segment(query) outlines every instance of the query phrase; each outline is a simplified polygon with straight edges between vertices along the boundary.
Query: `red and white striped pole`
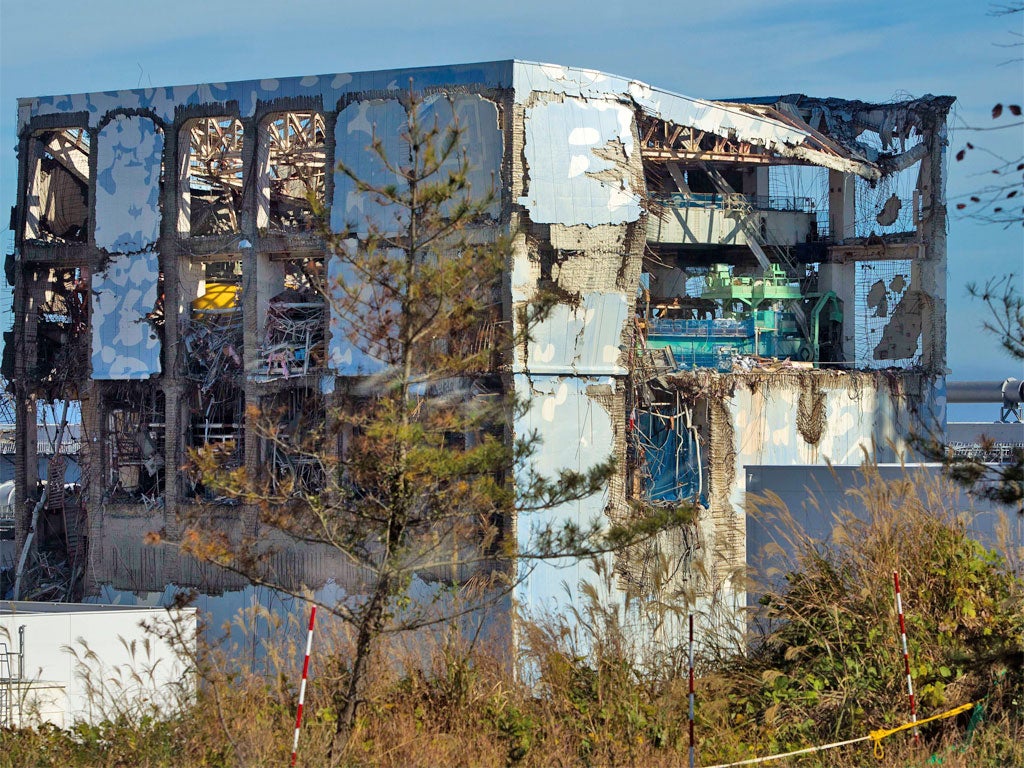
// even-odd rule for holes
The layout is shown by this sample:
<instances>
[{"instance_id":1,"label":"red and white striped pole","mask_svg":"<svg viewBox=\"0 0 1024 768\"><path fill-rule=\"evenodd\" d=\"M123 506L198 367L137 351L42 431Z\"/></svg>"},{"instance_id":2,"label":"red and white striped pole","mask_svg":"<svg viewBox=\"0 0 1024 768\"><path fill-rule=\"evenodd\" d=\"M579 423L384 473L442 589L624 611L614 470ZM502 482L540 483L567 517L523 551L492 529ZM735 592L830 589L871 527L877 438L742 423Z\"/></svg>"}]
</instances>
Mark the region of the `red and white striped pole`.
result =
<instances>
[{"instance_id":1,"label":"red and white striped pole","mask_svg":"<svg viewBox=\"0 0 1024 768\"><path fill-rule=\"evenodd\" d=\"M904 616L901 594L899 575L898 571L894 571L894 579L896 603L901 637L901 642L911 715L911 722L916 724L917 720L915 699L911 674ZM913 732L916 742L919 738L919 732L915 725Z\"/></svg>"},{"instance_id":2,"label":"red and white striped pole","mask_svg":"<svg viewBox=\"0 0 1024 768\"><path fill-rule=\"evenodd\" d=\"M312 642L313 633L316 611L316 605L311 607L306 648L299 694L296 722L293 744L293 749L291 755L291 766L295 767L297 758L297 751L303 711Z\"/></svg>"},{"instance_id":3,"label":"red and white striped pole","mask_svg":"<svg viewBox=\"0 0 1024 768\"><path fill-rule=\"evenodd\" d=\"M689 693L688 697L689 705L689 768L694 768L695 764L695 741L694 737L695 699L694 651L694 618L692 612L689 616L689 659L688 668L689 678Z\"/></svg>"}]
</instances>

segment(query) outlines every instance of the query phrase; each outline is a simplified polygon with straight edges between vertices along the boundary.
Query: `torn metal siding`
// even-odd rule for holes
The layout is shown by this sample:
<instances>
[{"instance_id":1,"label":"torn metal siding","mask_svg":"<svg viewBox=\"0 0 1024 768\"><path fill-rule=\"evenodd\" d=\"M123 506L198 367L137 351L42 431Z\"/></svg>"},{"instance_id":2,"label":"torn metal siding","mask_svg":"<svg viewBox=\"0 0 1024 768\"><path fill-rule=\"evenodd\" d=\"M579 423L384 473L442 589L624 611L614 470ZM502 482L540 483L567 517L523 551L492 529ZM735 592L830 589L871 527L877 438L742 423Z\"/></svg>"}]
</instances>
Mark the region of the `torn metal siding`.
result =
<instances>
[{"instance_id":1,"label":"torn metal siding","mask_svg":"<svg viewBox=\"0 0 1024 768\"><path fill-rule=\"evenodd\" d=\"M516 435L536 429L542 440L531 464L538 469L568 466L583 469L613 454L625 458L625 379L634 341L631 315L644 246L644 164L653 160L652 147L642 142L648 117L753 147L732 147L739 157L745 152L766 163L784 162L784 157L868 178L920 162L922 213L926 226L922 253L935 265L916 273L913 287L939 303L921 308L924 350L915 355L932 369L941 370L941 324L944 316L944 210L942 207L942 123L933 129L934 104L861 106L829 101L805 106L787 105L778 99L754 105L691 99L630 80L589 70L516 62L214 84L30 99L19 102L19 126L33 133L61 120L33 118L57 113L85 113L96 142L95 249L83 244L93 267L93 378L144 378L160 372L159 342L145 317L156 302L157 250L165 251L169 276L194 266L177 241L158 249L159 209L153 202L164 141L154 125L162 122L173 135L201 113L240 117L251 140L263 135L255 122L286 103L321 112L324 126L336 125L325 145L360 175L388 180L367 150L375 127L393 160L402 161L400 137L410 77L416 90L426 93L423 118L450 123L451 106L438 92L451 94L474 166L470 184L481 192L498 183L505 204L505 227L510 218L521 234L511 255L511 294L506 294L506 320L536 293L539 282L553 287L563 298L530 342L515 350L513 387L529 408L514 424ZM910 428L894 394L901 375L877 376L864 392L826 384L802 388L775 376L736 394L704 395L712 437L701 456L714 496L700 522L704 563L728 584L732 565L741 564L743 467L749 461L792 463L854 457L872 440L901 439ZM354 345L340 316L331 306L329 374L321 379L322 391L331 392L340 377L378 374L385 364ZM527 607L566 603L562 585L593 576L577 564L572 571L543 567L533 572L516 595ZM605 492L553 511L552 521L613 518L625 508L624 470L612 480ZM367 214L381 223L382 210L341 175L333 175L333 225L360 224ZM251 209L241 210L239 233L257 245L245 256L247 266L265 257L269 240ZM906 316L911 324L898 326L895 308L904 304L891 286L886 318L878 318L876 333L913 333L914 312ZM99 571L120 556L102 544L121 522L95 526ZM660 496L705 480L697 471L674 471ZM296 553L294 571L316 579L333 572ZM476 92L494 96L495 90L515 89L513 107L502 113L498 105ZM673 463L681 442L667 439L651 462ZM878 131L884 152L873 151L856 139L860 130ZM925 159L924 144L910 145L910 128L933 130ZM172 395L182 380L179 372L156 384ZM528 540L530 518L520 518L517 535L524 546ZM330 279L344 276L341 260L327 260ZM502 178L503 128L512 144ZM178 437L189 428L183 411L167 420L178 423ZM260 332L249 310L250 324L244 331L250 343ZM166 516L174 516L180 496L169 494ZM843 295L848 309L853 305L853 279ZM168 557L168 573L188 567ZM333 157L325 156L323 173L332 174ZM110 117L117 114L145 112L149 117ZM132 567L136 574L147 574L145 562ZM265 184L258 173L244 184ZM175 204L168 188L163 204Z\"/></svg>"},{"instance_id":2,"label":"torn metal siding","mask_svg":"<svg viewBox=\"0 0 1024 768\"><path fill-rule=\"evenodd\" d=\"M325 109L333 109L340 98L350 93L389 92L402 93L408 91L410 77L416 90L428 90L435 87L472 86L492 88L509 88L512 81L512 60L448 66L316 75L243 81L228 83L202 84L30 98L19 101L19 131L34 117L57 113L88 112L91 126L95 127L110 111L130 109L148 110L169 124L174 122L176 110L188 106L216 103L236 103L241 117L252 117L260 104L287 98L321 98Z\"/></svg>"},{"instance_id":3,"label":"torn metal siding","mask_svg":"<svg viewBox=\"0 0 1024 768\"><path fill-rule=\"evenodd\" d=\"M516 370L528 370L534 374L625 375L629 371L619 362L622 355L622 335L631 307L624 294L589 292L584 294L577 305L561 304L555 305L544 321L531 330L527 353L528 364L517 356Z\"/></svg>"},{"instance_id":4,"label":"torn metal siding","mask_svg":"<svg viewBox=\"0 0 1024 768\"><path fill-rule=\"evenodd\" d=\"M139 116L117 116L100 130L97 137L97 171L95 193L96 246L111 253L135 253L153 247L159 238L161 214L159 205L161 166L164 143L163 134L150 118Z\"/></svg>"},{"instance_id":5,"label":"torn metal siding","mask_svg":"<svg viewBox=\"0 0 1024 768\"><path fill-rule=\"evenodd\" d=\"M496 197L488 209L495 218L500 211L501 167L504 152L503 135L499 128L498 109L494 102L474 94L433 94L422 100L418 117L426 128L437 126L442 135L456 121L463 134L460 149L470 161L468 180L471 192L483 199L494 192ZM407 162L409 147L403 136L407 127L407 108L397 99L368 99L350 104L339 113L335 129L336 157L348 166L354 176L376 186L394 185L401 192L406 182L389 168L370 147L375 138L380 141L390 164L398 165ZM397 233L403 228L407 212L397 206L382 205L372 193L359 190L350 175L336 170L331 225L336 232L352 227L358 236L365 237L371 227L382 233ZM329 325L328 367L340 375L351 376L379 373L385 365L366 351L366 339L357 344L350 336L359 330L350 328L334 302L329 302L331 306ZM341 283L352 285L353 277L341 259L333 257L328 260L328 283L335 291ZM453 154L442 168L456 170L461 157Z\"/></svg>"},{"instance_id":6,"label":"torn metal siding","mask_svg":"<svg viewBox=\"0 0 1024 768\"><path fill-rule=\"evenodd\" d=\"M456 121L462 132L459 152L453 153L442 167L437 179L443 178L447 170L457 170L463 151L470 162L468 177L471 193L482 200L494 190L496 198L489 209L493 218L500 212L501 166L503 155L503 137L498 125L498 112L496 103L473 94L456 94L448 98L442 94L432 94L420 103L418 118L425 130L436 126L442 136ZM403 137L407 124L406 107L397 99L369 99L351 103L339 113L335 129L336 157L360 180L379 187L392 185L401 193L407 184L400 175L389 169L371 146L375 138L381 142L384 155L393 167L408 163L409 148ZM384 233L396 233L404 227L402 208L380 204L373 193L358 190L351 176L336 170L331 225L336 232L352 226L360 236L365 236L370 225Z\"/></svg>"},{"instance_id":7,"label":"torn metal siding","mask_svg":"<svg viewBox=\"0 0 1024 768\"><path fill-rule=\"evenodd\" d=\"M92 378L97 380L142 379L161 373L160 338L146 317L154 311L158 296L159 257L152 249L159 239L161 215L159 202L163 136L152 119L140 116L117 116L99 131L97 139L97 170L95 204L96 246L114 255L101 271L92 276Z\"/></svg>"},{"instance_id":8,"label":"torn metal siding","mask_svg":"<svg viewBox=\"0 0 1024 768\"><path fill-rule=\"evenodd\" d=\"M527 208L534 223L556 223L567 225L621 224L638 220L641 212L640 190L634 189L628 164L634 150L632 108L615 101L600 99L581 99L568 97L561 101L541 103L526 110L525 161L529 179L527 194L518 201Z\"/></svg>"},{"instance_id":9,"label":"torn metal siding","mask_svg":"<svg viewBox=\"0 0 1024 768\"><path fill-rule=\"evenodd\" d=\"M513 129L514 153L513 193L523 211L524 232L513 242L510 282L513 317L520 331L518 308L528 303L542 286L561 296L548 315L528 330L529 341L515 350L513 362L515 395L529 407L513 426L516 436L536 433L541 443L529 463L540 472L561 468L584 470L612 456L624 456L625 396L621 378L629 374L624 352L642 256L643 176L633 106L628 97L596 87L590 94L569 94L524 90L515 94L520 108ZM605 587L589 568L577 562L538 565L515 592L517 601L531 611L555 609L577 600L582 583L600 591ZM619 519L625 506L625 470L619 471L601 494L544 513L544 523L558 528L569 521L579 525ZM516 523L520 548L530 548L530 519L521 515ZM606 561L609 574L614 570L613 558Z\"/></svg>"},{"instance_id":10,"label":"torn metal siding","mask_svg":"<svg viewBox=\"0 0 1024 768\"><path fill-rule=\"evenodd\" d=\"M148 110L169 124L174 122L177 108L213 103L237 104L240 117L252 117L260 104L287 98L319 98L328 111L349 93L403 93L411 77L418 91L441 87L473 86L492 88L515 87L518 103L525 103L532 93L560 94L583 99L609 99L631 103L659 119L713 133L731 132L737 139L764 146L784 156L799 156L813 136L810 131L746 111L735 104L696 99L661 90L640 82L591 70L516 61L496 62L405 70L317 75L310 76L41 97L22 100L19 105L19 128L25 127L32 118L48 114L86 112L93 128L113 110ZM877 168L853 158L813 157L814 161L836 169L877 178Z\"/></svg>"},{"instance_id":11,"label":"torn metal siding","mask_svg":"<svg viewBox=\"0 0 1024 768\"><path fill-rule=\"evenodd\" d=\"M835 98L821 98L797 94L782 96L734 100L751 104L772 105L790 112L803 114L811 126L824 128L832 137L860 153L871 162L880 162L887 173L910 165L917 160L920 150L908 149L906 143L914 131L920 134L937 129L944 131L945 118L954 101L955 97L926 95L916 99L886 104L878 104ZM865 130L878 133L883 153L890 154L898 144L899 152L886 156L879 153L878 148L862 142L858 138Z\"/></svg>"},{"instance_id":12,"label":"torn metal siding","mask_svg":"<svg viewBox=\"0 0 1024 768\"><path fill-rule=\"evenodd\" d=\"M693 405L705 404L709 412L710 434L708 449L709 475L708 514L700 519L701 538L704 543L704 569L710 580L708 594L715 590L740 607L746 602L743 582L734 582L733 575L747 568L745 518L748 465L797 466L835 464L860 464L867 454L881 461L896 461L909 451L908 435L913 427L927 428L942 405L941 381L919 376L906 383L881 374L838 372L719 374L702 371L670 377L672 385Z\"/></svg>"},{"instance_id":13,"label":"torn metal siding","mask_svg":"<svg viewBox=\"0 0 1024 768\"><path fill-rule=\"evenodd\" d=\"M909 419L904 399L896 396L875 377L847 373L828 378L828 374L808 377L777 375L771 387L749 386L740 377L729 408L734 428L737 478L742 478L742 467L751 464L856 464L863 460L865 451L873 451L876 446L883 455L893 450L905 450ZM815 383L821 378L826 380L819 385Z\"/></svg>"},{"instance_id":14,"label":"torn metal siding","mask_svg":"<svg viewBox=\"0 0 1024 768\"><path fill-rule=\"evenodd\" d=\"M904 460L911 451L910 434L915 431L925 434L943 418L945 402L944 379L920 376L905 381L889 379L882 374L862 373L822 373L808 374L777 374L771 387L761 385L754 379L734 376L737 385L727 407L733 427L735 483L730 489L715 489L716 493L727 493L732 510L739 514L744 509L746 486L745 467L753 465L860 465L868 455L885 462Z\"/></svg>"},{"instance_id":15,"label":"torn metal siding","mask_svg":"<svg viewBox=\"0 0 1024 768\"><path fill-rule=\"evenodd\" d=\"M385 156L394 167L408 162L408 145L400 139L406 125L405 107L396 99L370 99L352 103L339 113L335 129L336 159L347 166L353 175L369 184L379 187L392 185L401 193L405 188L404 178L388 168L371 146L375 138L380 142ZM335 174L334 198L331 213L331 228L336 231L343 231L349 226L355 227L357 234L365 237L370 226L383 233L397 233L403 226L402 210L398 206L384 205L371 193L358 190L355 181L347 174L339 170Z\"/></svg>"},{"instance_id":16,"label":"torn metal siding","mask_svg":"<svg viewBox=\"0 0 1024 768\"><path fill-rule=\"evenodd\" d=\"M332 255L327 262L327 290L339 297L338 301L328 301L329 309L328 368L337 374L343 376L356 376L377 374L385 369L386 364L368 353L366 339L359 339L360 329L353 327L339 309L338 302L345 293L343 286L350 286L353 291L358 283L350 264L341 258ZM364 284L358 292L360 301L372 302L371 287ZM355 240L346 240L343 247L351 250L356 248Z\"/></svg>"},{"instance_id":17,"label":"torn metal siding","mask_svg":"<svg viewBox=\"0 0 1024 768\"><path fill-rule=\"evenodd\" d=\"M692 98L656 88L645 83L591 70L515 61L513 79L517 102L525 103L530 93L547 93L590 98L626 97L647 114L673 124L720 135L730 135L738 140L765 147L783 157L798 158L836 170L856 174L869 179L877 179L881 173L876 166L851 151L845 158L816 150L818 142L812 130L745 110L740 105Z\"/></svg>"},{"instance_id":18,"label":"torn metal siding","mask_svg":"<svg viewBox=\"0 0 1024 768\"><path fill-rule=\"evenodd\" d=\"M488 213L492 219L497 219L500 214L502 189L501 169L504 153L504 136L499 127L498 105L494 102L474 94L454 94L447 98L444 94L434 94L424 98L419 110L419 119L425 127L437 126L443 134L450 126L457 125L461 131L459 150L453 153L442 167L442 175L448 170L458 170L463 152L469 161L467 177L470 193L475 199L482 200L493 193L494 199L488 208ZM448 201L441 211L447 211L455 201Z\"/></svg>"},{"instance_id":19,"label":"torn metal siding","mask_svg":"<svg viewBox=\"0 0 1024 768\"><path fill-rule=\"evenodd\" d=\"M137 254L114 256L103 271L92 276L92 379L142 379L161 373L159 337L147 318L156 304L158 289L159 261L157 252L151 251Z\"/></svg>"},{"instance_id":20,"label":"torn metal siding","mask_svg":"<svg viewBox=\"0 0 1024 768\"><path fill-rule=\"evenodd\" d=\"M611 389L614 380L607 378L589 378L569 376L532 376L517 374L514 378L515 395L529 406L516 420L514 430L517 435L537 435L537 441L529 461L534 471L544 473L544 468L563 469L585 472L608 458L614 444L615 429L610 411L588 393L588 389L599 386ZM520 604L538 612L564 605L567 587L575 594L578 584L593 577L586 562L539 562L516 588L515 595ZM536 524L550 526L556 531L568 522L583 528L596 519L604 519L609 499L609 490L547 510ZM532 535L535 525L529 514L520 514L517 521L517 536L521 552L534 550ZM524 481L519 467L520 482Z\"/></svg>"}]
</instances>

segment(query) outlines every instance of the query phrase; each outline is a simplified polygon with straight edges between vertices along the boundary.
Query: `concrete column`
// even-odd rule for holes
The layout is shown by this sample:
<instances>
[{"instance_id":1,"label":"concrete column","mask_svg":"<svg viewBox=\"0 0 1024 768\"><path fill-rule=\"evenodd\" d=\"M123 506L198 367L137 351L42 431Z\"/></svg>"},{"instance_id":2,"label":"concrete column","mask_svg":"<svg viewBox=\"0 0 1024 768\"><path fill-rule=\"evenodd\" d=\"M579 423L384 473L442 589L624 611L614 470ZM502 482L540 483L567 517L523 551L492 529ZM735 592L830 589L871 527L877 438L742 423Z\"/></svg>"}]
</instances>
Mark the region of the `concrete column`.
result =
<instances>
[{"instance_id":1,"label":"concrete column","mask_svg":"<svg viewBox=\"0 0 1024 768\"><path fill-rule=\"evenodd\" d=\"M107 383L88 381L80 392L81 422L81 437L78 461L82 474L82 482L85 489L86 529L89 545L87 549L87 566L83 575L83 590L86 595L97 594L99 582L96 578L97 571L101 572L102 548L97 544L103 537L106 511L102 499L107 484L105 481L103 447L105 432L103 420L105 416L104 393Z\"/></svg>"},{"instance_id":2,"label":"concrete column","mask_svg":"<svg viewBox=\"0 0 1024 768\"><path fill-rule=\"evenodd\" d=\"M260 121L254 121L251 128L256 143L255 158L252 168L253 177L255 182L252 186L254 192L254 220L257 233L268 228L270 221L270 144L266 129L267 123L271 118ZM246 140L251 132L247 128Z\"/></svg>"},{"instance_id":3,"label":"concrete column","mask_svg":"<svg viewBox=\"0 0 1024 768\"><path fill-rule=\"evenodd\" d=\"M856 360L856 340L855 336L856 322L855 314L856 266L855 262L830 262L820 264L818 278L818 288L821 293L833 291L841 301L844 316L842 334L842 347L844 360L851 364Z\"/></svg>"},{"instance_id":4,"label":"concrete column","mask_svg":"<svg viewBox=\"0 0 1024 768\"><path fill-rule=\"evenodd\" d=\"M189 123L185 122L184 128L176 124L172 130L177 130L176 141L167 142L172 147L180 147L177 153L176 163L169 166L177 169L175 179L177 183L174 187L176 194L171 198L174 206L171 210L177 209L176 232L187 237L191 229L190 219L191 203L189 172L190 132Z\"/></svg>"},{"instance_id":5,"label":"concrete column","mask_svg":"<svg viewBox=\"0 0 1024 768\"><path fill-rule=\"evenodd\" d=\"M42 142L34 135L28 137L24 145L27 156L26 166L28 179L26 194L24 200L24 229L22 233L25 239L35 239L40 237L41 231L40 219L41 215L41 163L43 152Z\"/></svg>"},{"instance_id":6,"label":"concrete column","mask_svg":"<svg viewBox=\"0 0 1024 768\"><path fill-rule=\"evenodd\" d=\"M186 162L189 144L187 132L182 131L178 122L165 130L164 169L177 169L177 173L165 173L165 185L162 192L163 214L161 221L161 238L158 250L164 281L163 371L161 382L164 398L165 523L171 538L177 538L179 489L177 468L184 464L181 421L179 408L185 393L180 381L179 356L180 324L189 311L189 303L196 295L188 256L178 245L178 233L188 222L187 206L180 205L188 200L187 178L181 171Z\"/></svg>"},{"instance_id":7,"label":"concrete column","mask_svg":"<svg viewBox=\"0 0 1024 768\"><path fill-rule=\"evenodd\" d=\"M752 196L762 196L766 197L770 194L769 173L769 168L766 166L756 166L743 171L742 184L741 192L745 195Z\"/></svg>"},{"instance_id":8,"label":"concrete column","mask_svg":"<svg viewBox=\"0 0 1024 768\"><path fill-rule=\"evenodd\" d=\"M259 349L265 338L266 324L271 298L283 290L286 272L286 263L278 261L272 261L269 254L257 253L255 261L254 300L254 337L251 344L246 339L246 370L252 373L260 371L264 362Z\"/></svg>"},{"instance_id":9,"label":"concrete column","mask_svg":"<svg viewBox=\"0 0 1024 768\"><path fill-rule=\"evenodd\" d=\"M183 403L186 399L186 391L176 376L171 380L164 382L165 410L164 416L165 432L165 517L169 531L177 532L179 528L178 522L179 488L178 468L184 465L186 460L184 453L184 431L188 423L187 414L183 414Z\"/></svg>"},{"instance_id":10,"label":"concrete column","mask_svg":"<svg viewBox=\"0 0 1024 768\"><path fill-rule=\"evenodd\" d=\"M945 203L945 150L947 143L946 128L943 122L925 138L929 145L928 154L921 162L917 187L921 199L924 254L918 265L920 277L918 288L929 299L922 305L922 365L936 374L946 373L947 304L946 259L947 237L947 213Z\"/></svg>"},{"instance_id":11,"label":"concrete column","mask_svg":"<svg viewBox=\"0 0 1024 768\"><path fill-rule=\"evenodd\" d=\"M842 243L856 236L856 210L855 203L856 177L850 174L829 170L829 222L831 236L836 243Z\"/></svg>"}]
</instances>

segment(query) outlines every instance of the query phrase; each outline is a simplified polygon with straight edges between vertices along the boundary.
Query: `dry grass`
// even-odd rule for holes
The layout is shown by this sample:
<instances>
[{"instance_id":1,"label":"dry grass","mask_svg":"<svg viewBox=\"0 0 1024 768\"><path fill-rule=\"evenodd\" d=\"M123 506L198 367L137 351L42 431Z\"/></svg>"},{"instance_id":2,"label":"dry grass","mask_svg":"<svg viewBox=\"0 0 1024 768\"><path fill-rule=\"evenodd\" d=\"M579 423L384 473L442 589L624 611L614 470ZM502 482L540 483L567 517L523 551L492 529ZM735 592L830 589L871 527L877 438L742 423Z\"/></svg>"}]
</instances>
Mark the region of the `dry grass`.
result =
<instances>
[{"instance_id":1,"label":"dry grass","mask_svg":"<svg viewBox=\"0 0 1024 768\"><path fill-rule=\"evenodd\" d=\"M856 493L868 516L838 515L831 542L811 541L790 520L786 547L793 555L780 571L789 577L758 588L765 596L760 634L750 655L706 662L697 681L699 764L709 765L865 735L870 729L892 726L906 720L907 705L892 604L891 571L901 571L922 717L968 701L983 701L983 719L973 723L968 715L924 726L919 745L905 732L884 740L885 759L875 760L868 742L773 765L819 766L923 766L934 756L947 768L1024 765L1024 589L1013 561L986 551L966 536L963 520L950 510L950 489L883 482L871 475ZM351 743L332 751L337 706L332 694L344 684L350 638L325 628L317 637L313 672L300 748L300 766L679 766L687 763L687 685L676 659L661 665L639 664L613 610L595 601L576 607L575 632L557 619L527 625L520 667L530 670L531 685L523 682L488 648L441 636L379 655ZM287 766L294 723L295 677L305 631L299 621L278 623L275 635L289 640L266 646L257 672L239 672L237 648L207 647L195 664L200 683L195 703L169 719L121 715L100 727L81 726L69 732L41 729L0 733L0 766ZM769 512L786 520L784 509Z\"/></svg>"}]
</instances>

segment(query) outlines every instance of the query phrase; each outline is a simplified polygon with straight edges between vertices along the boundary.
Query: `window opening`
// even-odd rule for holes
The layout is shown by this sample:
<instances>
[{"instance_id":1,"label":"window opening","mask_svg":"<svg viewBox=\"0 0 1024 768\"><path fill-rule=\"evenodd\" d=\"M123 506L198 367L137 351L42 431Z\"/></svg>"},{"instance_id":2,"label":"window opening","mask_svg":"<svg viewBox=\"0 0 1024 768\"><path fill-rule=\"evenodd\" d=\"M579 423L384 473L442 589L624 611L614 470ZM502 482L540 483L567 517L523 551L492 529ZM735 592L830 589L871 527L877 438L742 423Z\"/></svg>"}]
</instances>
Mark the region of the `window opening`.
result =
<instances>
[{"instance_id":1,"label":"window opening","mask_svg":"<svg viewBox=\"0 0 1024 768\"><path fill-rule=\"evenodd\" d=\"M183 375L191 384L188 396L190 423L187 436L187 446L194 448L216 446L225 453L226 467L240 467L243 461L244 393L241 385L244 355L241 298L241 261L221 261L205 263L203 293L191 303L190 315L182 328ZM185 477L185 493L210 501L225 502L224 498L217 498L206 488L198 477Z\"/></svg>"},{"instance_id":2,"label":"window opening","mask_svg":"<svg viewBox=\"0 0 1024 768\"><path fill-rule=\"evenodd\" d=\"M775 264L769 270L718 263L705 267L680 267L648 261L648 287L637 310L642 314L639 322L647 350L657 351L658 365L677 370L703 368L731 371L740 358L775 358L807 363L815 359L809 340L805 337L791 308L792 303L801 301L806 289Z\"/></svg>"},{"instance_id":3,"label":"window opening","mask_svg":"<svg viewBox=\"0 0 1024 768\"><path fill-rule=\"evenodd\" d=\"M260 188L256 227L274 234L315 231L316 223L310 198L322 205L325 199L325 125L323 115L317 112L287 112L272 117L265 125L260 138Z\"/></svg>"},{"instance_id":4,"label":"window opening","mask_svg":"<svg viewBox=\"0 0 1024 768\"><path fill-rule=\"evenodd\" d=\"M325 485L325 465L324 458L326 411L323 396L316 389L296 388L281 392L265 400L263 410L265 424L260 437L260 460L267 470L266 476L273 493L288 493L297 491L312 492L322 490Z\"/></svg>"},{"instance_id":5,"label":"window opening","mask_svg":"<svg viewBox=\"0 0 1024 768\"><path fill-rule=\"evenodd\" d=\"M316 372L322 369L326 360L325 331L325 303L323 297L314 287L322 269L322 259L287 262L283 291L270 298L263 338L259 352L259 367L256 372L257 378L263 380L284 379Z\"/></svg>"},{"instance_id":6,"label":"window opening","mask_svg":"<svg viewBox=\"0 0 1024 768\"><path fill-rule=\"evenodd\" d=\"M240 375L243 362L243 336L241 302L241 262L213 262L205 264L201 295L191 303L190 315L182 330L185 376L204 389L210 389L217 380L232 379Z\"/></svg>"},{"instance_id":7,"label":"window opening","mask_svg":"<svg viewBox=\"0 0 1024 768\"><path fill-rule=\"evenodd\" d=\"M238 118L222 116L206 118L190 121L184 130L188 148L182 166L179 230L191 236L215 235L238 232L243 180L242 146L243 142L243 125Z\"/></svg>"},{"instance_id":8,"label":"window opening","mask_svg":"<svg viewBox=\"0 0 1024 768\"><path fill-rule=\"evenodd\" d=\"M914 272L911 260L875 260L856 263L855 319L856 363L858 367L877 369L894 367L905 368L921 365L923 317L926 301L915 285Z\"/></svg>"},{"instance_id":9,"label":"window opening","mask_svg":"<svg viewBox=\"0 0 1024 768\"><path fill-rule=\"evenodd\" d=\"M111 502L141 503L150 508L162 505L165 482L164 438L165 434L165 397L163 391L151 386L141 386L134 382L126 382L117 385L107 398L106 437L107 464L105 498Z\"/></svg>"},{"instance_id":10,"label":"window opening","mask_svg":"<svg viewBox=\"0 0 1024 768\"><path fill-rule=\"evenodd\" d=\"M23 565L22 598L28 600L74 602L81 599L82 578L87 562L87 538L88 528L83 498L82 478L88 478L88 467L82 465L81 445L87 440L81 421L81 401L74 399L40 399L36 400L36 451L32 462L38 466L37 485L28 491L32 501L39 501L46 495L38 516L33 516L36 534L35 543Z\"/></svg>"},{"instance_id":11,"label":"window opening","mask_svg":"<svg viewBox=\"0 0 1024 768\"><path fill-rule=\"evenodd\" d=\"M855 177L855 233L857 237L886 236L907 238L916 234L921 220L920 204L917 194L921 166L919 161L902 170L887 174L873 183L859 177ZM860 134L858 141L865 147L871 148L883 157L892 152L906 152L921 144L924 136L912 128L909 137L898 139L899 147L885 146L882 138L878 133L868 130Z\"/></svg>"},{"instance_id":12,"label":"window opening","mask_svg":"<svg viewBox=\"0 0 1024 768\"><path fill-rule=\"evenodd\" d=\"M233 469L241 467L244 461L244 392L236 383L228 381L216 381L208 390L197 387L191 388L188 400L191 418L186 441L187 447L212 449L220 453L220 466L225 469ZM199 500L216 503L235 503L233 499L218 495L203 482L201 474L186 472L180 474L185 484L183 494Z\"/></svg>"},{"instance_id":13,"label":"window opening","mask_svg":"<svg viewBox=\"0 0 1024 768\"><path fill-rule=\"evenodd\" d=\"M44 384L58 385L86 371L89 353L88 308L90 286L88 277L82 268L46 268L35 273L29 289L32 295L29 301L37 307L36 348L36 367L30 378Z\"/></svg>"},{"instance_id":14,"label":"window opening","mask_svg":"<svg viewBox=\"0 0 1024 768\"><path fill-rule=\"evenodd\" d=\"M89 206L89 168L90 138L87 128L66 128L37 132L31 137L29 146L30 168L26 198L26 239L50 243L84 243L87 238Z\"/></svg>"}]
</instances>

